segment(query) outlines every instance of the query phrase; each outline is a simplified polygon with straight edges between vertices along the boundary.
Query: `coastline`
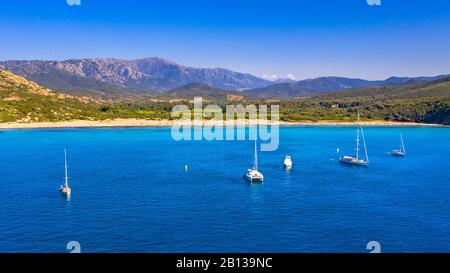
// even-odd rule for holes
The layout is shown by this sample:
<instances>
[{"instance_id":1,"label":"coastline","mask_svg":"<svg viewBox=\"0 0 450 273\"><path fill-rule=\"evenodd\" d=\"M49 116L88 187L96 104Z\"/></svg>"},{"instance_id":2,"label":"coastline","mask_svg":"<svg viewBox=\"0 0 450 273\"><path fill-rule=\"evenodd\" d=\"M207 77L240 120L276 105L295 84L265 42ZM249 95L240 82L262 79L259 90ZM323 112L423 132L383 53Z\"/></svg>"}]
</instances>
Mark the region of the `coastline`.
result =
<instances>
[{"instance_id":1,"label":"coastline","mask_svg":"<svg viewBox=\"0 0 450 273\"><path fill-rule=\"evenodd\" d=\"M125 127L170 127L174 125L212 126L222 125L227 126L235 126L263 124L270 125L276 125L285 127L292 126L328 126L332 127L337 126L355 126L356 122L323 121L313 122L309 121L301 122L286 122L282 121L278 122L261 122L249 120L245 121L237 120L234 122L227 123L220 121L211 121L191 122L168 120L126 119L116 119L112 120L77 120L58 122L44 122L24 123L16 122L0 123L0 129L23 129L66 128L80 128ZM363 126L385 127L383 126L401 127L405 126L422 127L447 127L446 125L405 122L375 121L364 121L359 123Z\"/></svg>"}]
</instances>

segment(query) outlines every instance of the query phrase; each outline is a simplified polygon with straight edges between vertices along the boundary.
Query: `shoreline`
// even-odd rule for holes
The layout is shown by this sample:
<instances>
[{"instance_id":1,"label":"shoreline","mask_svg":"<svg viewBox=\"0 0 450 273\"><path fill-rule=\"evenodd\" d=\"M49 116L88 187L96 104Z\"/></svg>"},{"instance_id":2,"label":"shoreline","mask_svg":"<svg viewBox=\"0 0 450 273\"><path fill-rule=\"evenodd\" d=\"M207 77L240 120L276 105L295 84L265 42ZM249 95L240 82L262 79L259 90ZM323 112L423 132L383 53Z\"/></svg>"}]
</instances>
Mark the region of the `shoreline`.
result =
<instances>
[{"instance_id":1,"label":"shoreline","mask_svg":"<svg viewBox=\"0 0 450 273\"><path fill-rule=\"evenodd\" d=\"M174 125L212 126L216 126L220 125L227 126L233 126L254 125L258 124L267 125L276 125L284 127L295 126L328 126L332 127L345 126L355 126L356 122L323 121L313 122L308 121L302 122L286 122L282 121L278 122L260 122L249 120L245 121L239 120L225 124L225 122L219 121L210 121L192 122L165 120L126 119L116 119L112 120L77 120L58 122L44 122L24 123L16 122L0 123L0 129L26 129L79 128L102 128L125 127L170 127ZM372 121L364 121L359 123L363 126L384 127L447 127L449 126L438 124L430 124L407 122Z\"/></svg>"}]
</instances>

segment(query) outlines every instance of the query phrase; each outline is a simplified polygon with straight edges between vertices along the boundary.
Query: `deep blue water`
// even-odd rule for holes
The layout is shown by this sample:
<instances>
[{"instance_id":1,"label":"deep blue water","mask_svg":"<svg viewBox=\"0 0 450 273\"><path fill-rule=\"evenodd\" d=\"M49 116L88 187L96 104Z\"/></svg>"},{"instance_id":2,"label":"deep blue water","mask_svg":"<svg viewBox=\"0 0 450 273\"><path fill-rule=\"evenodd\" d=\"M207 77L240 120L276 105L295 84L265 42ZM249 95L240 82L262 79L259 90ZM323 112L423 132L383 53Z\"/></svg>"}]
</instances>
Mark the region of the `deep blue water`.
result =
<instances>
[{"instance_id":1,"label":"deep blue water","mask_svg":"<svg viewBox=\"0 0 450 273\"><path fill-rule=\"evenodd\" d=\"M371 240L379 241L383 252L450 252L450 128L365 128L365 134L371 163L368 168L343 166L336 161L336 147L341 148L341 154L353 153L355 133L352 127L305 127L301 128L281 128L280 147L276 152L260 152L260 168L266 177L262 185L249 184L240 177L252 163L253 143L249 141L173 141L168 128L25 130L10 130L0 132L0 252L66 252L67 241L80 241L82 252L367 252L366 245ZM69 173L73 193L69 202L59 194L58 187L63 181L63 147L68 149ZM399 133L403 134L408 155L404 158L393 158L386 153L399 145ZM280 165L286 152L293 156L294 168L288 172ZM184 164L189 164L189 172L184 171Z\"/></svg>"}]
</instances>

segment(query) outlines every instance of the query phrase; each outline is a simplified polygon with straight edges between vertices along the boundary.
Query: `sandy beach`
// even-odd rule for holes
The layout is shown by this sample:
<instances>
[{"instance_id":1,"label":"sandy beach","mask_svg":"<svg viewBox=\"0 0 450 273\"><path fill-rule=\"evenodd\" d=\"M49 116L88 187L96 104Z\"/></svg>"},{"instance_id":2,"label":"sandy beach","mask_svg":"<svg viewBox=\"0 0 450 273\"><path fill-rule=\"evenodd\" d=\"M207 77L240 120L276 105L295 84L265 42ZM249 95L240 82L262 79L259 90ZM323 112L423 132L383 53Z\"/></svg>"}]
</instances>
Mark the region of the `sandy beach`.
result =
<instances>
[{"instance_id":1,"label":"sandy beach","mask_svg":"<svg viewBox=\"0 0 450 273\"><path fill-rule=\"evenodd\" d=\"M157 120L135 119L116 119L112 120L76 120L60 122L46 122L24 123L16 122L0 123L0 129L25 129L48 128L87 128L110 127L169 127L174 125L189 124L189 122L185 122L169 120ZM263 124L285 126L354 126L355 122L337 122L323 121L313 122L309 121L301 122L281 122L260 122L259 124ZM428 127L433 126L443 126L445 125L404 122L374 121L365 121L359 123L364 126L424 126ZM259 123L253 120L247 121L238 120L233 123L226 123L219 121L211 121L193 122L189 125L199 126L236 125L254 125Z\"/></svg>"}]
</instances>

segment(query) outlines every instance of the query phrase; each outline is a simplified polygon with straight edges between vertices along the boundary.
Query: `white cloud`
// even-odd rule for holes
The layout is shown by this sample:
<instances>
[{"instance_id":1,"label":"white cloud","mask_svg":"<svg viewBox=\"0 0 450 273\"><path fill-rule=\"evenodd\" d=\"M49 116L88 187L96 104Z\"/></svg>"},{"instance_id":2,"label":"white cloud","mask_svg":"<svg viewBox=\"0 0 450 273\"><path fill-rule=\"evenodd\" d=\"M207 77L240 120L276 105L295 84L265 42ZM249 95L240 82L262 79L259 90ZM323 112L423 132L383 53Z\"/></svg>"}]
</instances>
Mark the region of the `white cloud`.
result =
<instances>
[{"instance_id":1,"label":"white cloud","mask_svg":"<svg viewBox=\"0 0 450 273\"><path fill-rule=\"evenodd\" d=\"M75 6L73 5L77 6L80 6L81 4L81 0L66 0L67 4L70 6Z\"/></svg>"},{"instance_id":2,"label":"white cloud","mask_svg":"<svg viewBox=\"0 0 450 273\"><path fill-rule=\"evenodd\" d=\"M281 80L291 80L295 81L296 79L296 78L293 74L289 73L284 77L281 76L281 77L275 74L263 74L260 76L264 79L272 81Z\"/></svg>"},{"instance_id":3,"label":"white cloud","mask_svg":"<svg viewBox=\"0 0 450 273\"><path fill-rule=\"evenodd\" d=\"M290 73L286 75L286 79L291 80L296 80L296 77L292 74Z\"/></svg>"}]
</instances>

